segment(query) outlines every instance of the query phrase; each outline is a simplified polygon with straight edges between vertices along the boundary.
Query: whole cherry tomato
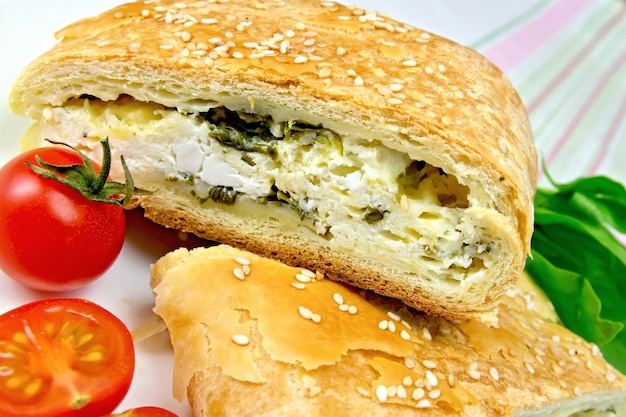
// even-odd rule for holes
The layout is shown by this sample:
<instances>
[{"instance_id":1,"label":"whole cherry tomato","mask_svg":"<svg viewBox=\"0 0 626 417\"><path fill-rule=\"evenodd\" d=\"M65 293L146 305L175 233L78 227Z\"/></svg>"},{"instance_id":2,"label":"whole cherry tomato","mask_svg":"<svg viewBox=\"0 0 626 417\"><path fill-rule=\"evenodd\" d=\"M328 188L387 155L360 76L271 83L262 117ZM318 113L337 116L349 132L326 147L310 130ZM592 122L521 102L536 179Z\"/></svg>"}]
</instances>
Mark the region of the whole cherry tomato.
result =
<instances>
[{"instance_id":1,"label":"whole cherry tomato","mask_svg":"<svg viewBox=\"0 0 626 417\"><path fill-rule=\"evenodd\" d=\"M121 201L114 198L126 185L116 183L111 189L107 180L110 163L110 152L107 141L105 151L106 158L102 171L98 165L72 148L57 146L34 149L17 156L0 169L0 268L11 278L29 287L44 291L65 291L77 288L99 277L110 267L120 253L124 240L126 228L125 216ZM30 163L50 177L45 177L26 164ZM70 188L67 183L77 185L81 191ZM55 172L47 164L53 164ZM55 179L67 181L62 183Z\"/></svg>"},{"instance_id":2,"label":"whole cherry tomato","mask_svg":"<svg viewBox=\"0 0 626 417\"><path fill-rule=\"evenodd\" d=\"M23 305L0 316L0 416L8 417L90 417L103 415L112 412L121 402L127 393L132 381L135 363L135 355L132 337L125 325L112 313L92 302L77 298L50 298Z\"/></svg>"}]
</instances>

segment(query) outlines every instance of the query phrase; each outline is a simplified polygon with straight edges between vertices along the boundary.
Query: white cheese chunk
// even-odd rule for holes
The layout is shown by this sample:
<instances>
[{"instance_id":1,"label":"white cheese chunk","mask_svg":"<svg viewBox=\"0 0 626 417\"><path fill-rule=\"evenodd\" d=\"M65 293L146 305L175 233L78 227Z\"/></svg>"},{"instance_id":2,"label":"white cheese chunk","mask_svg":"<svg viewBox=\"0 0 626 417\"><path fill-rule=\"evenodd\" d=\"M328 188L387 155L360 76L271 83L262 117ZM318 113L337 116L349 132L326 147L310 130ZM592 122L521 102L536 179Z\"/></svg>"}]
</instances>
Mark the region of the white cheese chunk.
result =
<instances>
[{"instance_id":1,"label":"white cheese chunk","mask_svg":"<svg viewBox=\"0 0 626 417\"><path fill-rule=\"evenodd\" d=\"M201 170L205 155L199 143L194 141L186 141L174 144L172 148L176 159L176 168L181 171L191 173L197 173Z\"/></svg>"},{"instance_id":2,"label":"white cheese chunk","mask_svg":"<svg viewBox=\"0 0 626 417\"><path fill-rule=\"evenodd\" d=\"M236 188L240 187L244 184L244 180L232 166L228 164L221 158L215 154L211 154L205 158L202 164L202 169L199 175L199 178L206 183L212 186L223 186Z\"/></svg>"}]
</instances>

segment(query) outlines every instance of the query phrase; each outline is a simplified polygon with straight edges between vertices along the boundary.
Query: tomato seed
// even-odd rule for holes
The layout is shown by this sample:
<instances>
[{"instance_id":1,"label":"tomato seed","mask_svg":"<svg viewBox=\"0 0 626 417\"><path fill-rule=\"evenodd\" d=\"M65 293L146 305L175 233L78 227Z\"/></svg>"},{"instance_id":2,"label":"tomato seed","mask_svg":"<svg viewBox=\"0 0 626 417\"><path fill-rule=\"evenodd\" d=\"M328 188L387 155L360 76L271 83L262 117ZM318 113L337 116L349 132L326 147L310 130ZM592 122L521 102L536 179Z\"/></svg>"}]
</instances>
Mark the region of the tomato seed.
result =
<instances>
[{"instance_id":1,"label":"tomato seed","mask_svg":"<svg viewBox=\"0 0 626 417\"><path fill-rule=\"evenodd\" d=\"M15 375L9 378L6 382L6 387L11 390L14 390L20 387L26 382L29 377L28 375L23 374L21 375Z\"/></svg>"},{"instance_id":2,"label":"tomato seed","mask_svg":"<svg viewBox=\"0 0 626 417\"><path fill-rule=\"evenodd\" d=\"M28 344L28 338L25 333L19 332L18 332L14 334L12 340L15 342L19 344Z\"/></svg>"},{"instance_id":3,"label":"tomato seed","mask_svg":"<svg viewBox=\"0 0 626 417\"><path fill-rule=\"evenodd\" d=\"M43 382L41 378L37 378L26 386L24 390L24 393L26 397L32 397L39 393L40 392L43 385Z\"/></svg>"},{"instance_id":4,"label":"tomato seed","mask_svg":"<svg viewBox=\"0 0 626 417\"><path fill-rule=\"evenodd\" d=\"M92 340L93 340L94 336L94 334L92 333L88 333L81 336L80 337L76 345L74 346L78 347L82 347L83 346Z\"/></svg>"},{"instance_id":5,"label":"tomato seed","mask_svg":"<svg viewBox=\"0 0 626 417\"><path fill-rule=\"evenodd\" d=\"M8 366L0 366L0 377L6 377L13 374L14 371L13 368L12 368Z\"/></svg>"},{"instance_id":6,"label":"tomato seed","mask_svg":"<svg viewBox=\"0 0 626 417\"><path fill-rule=\"evenodd\" d=\"M84 355L80 358L81 361L88 362L98 362L102 360L103 360L104 356L101 351L92 351Z\"/></svg>"}]
</instances>

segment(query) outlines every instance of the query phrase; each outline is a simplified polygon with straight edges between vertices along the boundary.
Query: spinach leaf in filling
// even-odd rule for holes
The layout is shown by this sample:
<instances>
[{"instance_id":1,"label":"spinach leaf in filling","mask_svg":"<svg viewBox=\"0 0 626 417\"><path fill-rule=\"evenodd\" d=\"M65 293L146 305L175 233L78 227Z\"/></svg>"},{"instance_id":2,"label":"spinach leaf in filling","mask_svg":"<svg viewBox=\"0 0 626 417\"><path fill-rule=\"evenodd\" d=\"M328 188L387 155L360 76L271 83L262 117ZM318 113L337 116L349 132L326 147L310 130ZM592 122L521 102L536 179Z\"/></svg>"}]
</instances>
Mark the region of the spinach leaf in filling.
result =
<instances>
[{"instance_id":1,"label":"spinach leaf in filling","mask_svg":"<svg viewBox=\"0 0 626 417\"><path fill-rule=\"evenodd\" d=\"M231 187L221 186L214 186L209 189L206 196L199 196L195 190L191 191L192 196L196 197L198 201L202 204L209 199L217 203L228 205L233 205L236 201L237 196L239 193Z\"/></svg>"},{"instance_id":2,"label":"spinach leaf in filling","mask_svg":"<svg viewBox=\"0 0 626 417\"><path fill-rule=\"evenodd\" d=\"M279 140L293 140L302 141L304 146L310 145L315 141L326 141L336 148L341 154L343 150L340 136L335 133L322 127L295 120L275 124L270 116L253 114L240 111L233 111L223 107L217 107L205 112L201 112L200 116L210 123L211 135L222 144L236 149L243 152L256 152L266 154L274 158L277 152L277 144Z\"/></svg>"},{"instance_id":3,"label":"spinach leaf in filling","mask_svg":"<svg viewBox=\"0 0 626 417\"><path fill-rule=\"evenodd\" d=\"M228 146L244 152L257 152L269 155L273 158L276 154L276 141L280 139L274 136L271 132L269 126L269 116L261 116L240 112L231 111L223 107L219 107L199 114L211 124L211 128L212 136L225 146Z\"/></svg>"}]
</instances>

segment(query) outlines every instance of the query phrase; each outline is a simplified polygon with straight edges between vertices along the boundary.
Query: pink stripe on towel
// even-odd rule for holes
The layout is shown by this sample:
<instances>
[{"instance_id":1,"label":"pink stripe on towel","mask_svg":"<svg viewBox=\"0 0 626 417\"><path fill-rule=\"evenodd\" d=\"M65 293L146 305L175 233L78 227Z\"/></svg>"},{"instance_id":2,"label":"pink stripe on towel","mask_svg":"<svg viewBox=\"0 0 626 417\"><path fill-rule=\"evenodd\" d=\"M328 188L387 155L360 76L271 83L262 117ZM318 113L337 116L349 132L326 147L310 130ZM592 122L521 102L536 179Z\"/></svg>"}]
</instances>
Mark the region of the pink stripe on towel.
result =
<instances>
[{"instance_id":1,"label":"pink stripe on towel","mask_svg":"<svg viewBox=\"0 0 626 417\"><path fill-rule=\"evenodd\" d=\"M626 121L626 98L624 98L620 107L610 126L609 130L602 140L602 145L599 153L595 161L589 170L589 175L596 175L605 157L607 156L610 145L617 137L620 125ZM626 238L625 234L623 238Z\"/></svg>"},{"instance_id":2,"label":"pink stripe on towel","mask_svg":"<svg viewBox=\"0 0 626 417\"><path fill-rule=\"evenodd\" d=\"M536 19L493 46L488 48L481 53L497 65L505 72L511 71L514 68L533 52L562 29L590 0L558 0L554 5Z\"/></svg>"},{"instance_id":3,"label":"pink stripe on towel","mask_svg":"<svg viewBox=\"0 0 626 417\"><path fill-rule=\"evenodd\" d=\"M533 113L535 110L549 95L585 57L610 30L626 16L626 7L622 7L621 11L608 21L594 36L591 41L584 46L552 81L540 94L531 101L527 107L528 113Z\"/></svg>"},{"instance_id":4,"label":"pink stripe on towel","mask_svg":"<svg viewBox=\"0 0 626 417\"><path fill-rule=\"evenodd\" d=\"M561 149L568 141L580 122L601 94L612 77L622 66L626 64L626 50L611 66L603 75L601 79L579 109L573 117L561 136L557 140L555 145L545 159L546 165L547 167L551 162L559 153ZM543 177L543 172L540 168L538 178Z\"/></svg>"}]
</instances>

